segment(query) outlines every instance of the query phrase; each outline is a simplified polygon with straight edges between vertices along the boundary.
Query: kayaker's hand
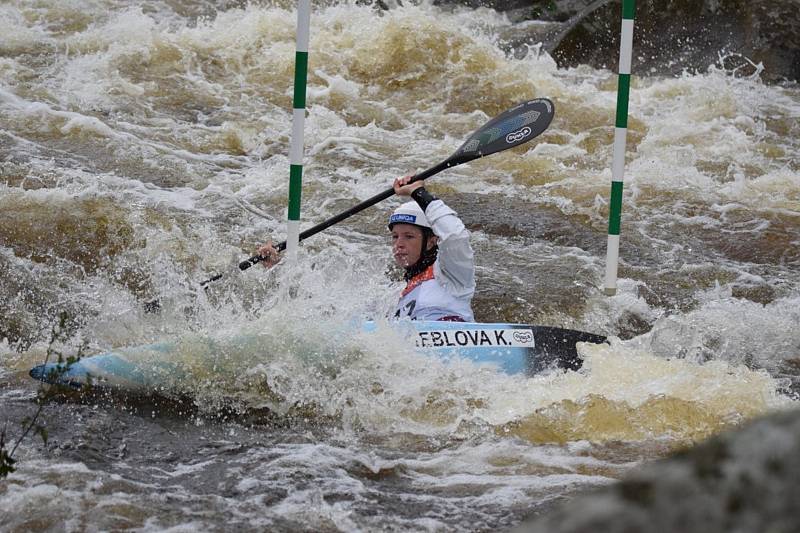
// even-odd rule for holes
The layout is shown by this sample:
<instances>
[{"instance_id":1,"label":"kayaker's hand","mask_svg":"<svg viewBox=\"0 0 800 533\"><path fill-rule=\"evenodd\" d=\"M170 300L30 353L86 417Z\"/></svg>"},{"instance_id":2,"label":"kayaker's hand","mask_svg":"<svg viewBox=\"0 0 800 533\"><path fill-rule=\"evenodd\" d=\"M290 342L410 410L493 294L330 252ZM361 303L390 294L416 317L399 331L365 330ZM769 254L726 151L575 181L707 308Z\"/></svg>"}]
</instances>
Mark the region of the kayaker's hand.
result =
<instances>
[{"instance_id":1,"label":"kayaker's hand","mask_svg":"<svg viewBox=\"0 0 800 533\"><path fill-rule=\"evenodd\" d=\"M415 175L409 175L394 179L393 187L395 192L398 196L410 196L413 191L424 186L424 180L420 180L409 184L409 182Z\"/></svg>"},{"instance_id":2,"label":"kayaker's hand","mask_svg":"<svg viewBox=\"0 0 800 533\"><path fill-rule=\"evenodd\" d=\"M271 241L266 241L268 242L258 248L257 252L259 256L263 257L261 264L266 268L271 268L279 262L281 257L279 252L275 249Z\"/></svg>"}]
</instances>

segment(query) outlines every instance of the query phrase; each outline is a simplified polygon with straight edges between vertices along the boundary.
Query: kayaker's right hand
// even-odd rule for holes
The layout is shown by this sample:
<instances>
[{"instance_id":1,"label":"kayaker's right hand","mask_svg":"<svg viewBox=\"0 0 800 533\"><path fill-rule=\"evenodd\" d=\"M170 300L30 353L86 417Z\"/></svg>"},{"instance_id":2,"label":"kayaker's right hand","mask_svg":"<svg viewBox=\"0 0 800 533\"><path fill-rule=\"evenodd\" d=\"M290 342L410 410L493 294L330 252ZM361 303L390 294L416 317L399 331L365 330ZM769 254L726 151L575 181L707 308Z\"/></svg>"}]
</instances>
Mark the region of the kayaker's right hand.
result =
<instances>
[{"instance_id":1,"label":"kayaker's right hand","mask_svg":"<svg viewBox=\"0 0 800 533\"><path fill-rule=\"evenodd\" d=\"M279 252L275 249L271 241L266 241L268 242L258 248L257 252L259 256L263 257L261 264L266 268L271 268L279 262L281 257Z\"/></svg>"},{"instance_id":2,"label":"kayaker's right hand","mask_svg":"<svg viewBox=\"0 0 800 533\"><path fill-rule=\"evenodd\" d=\"M393 183L394 192L399 196L410 196L413 191L424 186L424 180L421 180L409 183L416 175L412 174L396 178Z\"/></svg>"}]
</instances>

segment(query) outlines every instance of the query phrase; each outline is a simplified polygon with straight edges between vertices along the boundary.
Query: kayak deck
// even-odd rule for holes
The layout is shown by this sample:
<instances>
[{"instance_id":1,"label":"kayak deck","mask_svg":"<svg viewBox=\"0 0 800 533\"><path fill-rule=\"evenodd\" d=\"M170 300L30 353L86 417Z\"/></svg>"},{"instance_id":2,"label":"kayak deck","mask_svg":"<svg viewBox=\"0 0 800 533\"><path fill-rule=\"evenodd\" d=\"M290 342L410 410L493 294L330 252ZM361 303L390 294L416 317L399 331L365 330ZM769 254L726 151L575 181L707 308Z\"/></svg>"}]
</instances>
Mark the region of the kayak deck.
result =
<instances>
[{"instance_id":1,"label":"kayak deck","mask_svg":"<svg viewBox=\"0 0 800 533\"><path fill-rule=\"evenodd\" d=\"M456 358L465 359L480 365L491 365L508 374L532 375L547 368L578 369L582 362L577 352L576 344L580 342L597 343L607 342L605 337L585 332L553 327L518 324L415 321L403 321L392 324L393 328L413 342L419 352L446 361ZM126 349L117 353L112 352L88 357L71 364L50 363L37 366L30 370L30 376L44 382L79 389L87 385L130 390L152 389L163 385L176 377L177 366L169 363L167 358L158 361L149 356L147 364L137 363L136 353L161 353L168 355L174 348L173 344L165 342ZM375 333L379 328L374 322L365 322L361 329L366 333Z\"/></svg>"}]
</instances>

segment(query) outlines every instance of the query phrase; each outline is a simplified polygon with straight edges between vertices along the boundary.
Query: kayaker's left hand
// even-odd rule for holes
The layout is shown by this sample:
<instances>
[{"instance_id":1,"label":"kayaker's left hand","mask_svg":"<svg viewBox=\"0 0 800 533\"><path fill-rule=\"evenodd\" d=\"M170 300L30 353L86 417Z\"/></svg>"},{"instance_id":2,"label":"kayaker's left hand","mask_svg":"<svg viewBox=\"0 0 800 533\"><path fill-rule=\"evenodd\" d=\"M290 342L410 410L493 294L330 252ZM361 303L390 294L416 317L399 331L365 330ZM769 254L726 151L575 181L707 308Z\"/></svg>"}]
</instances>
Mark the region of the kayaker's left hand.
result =
<instances>
[{"instance_id":1,"label":"kayaker's left hand","mask_svg":"<svg viewBox=\"0 0 800 533\"><path fill-rule=\"evenodd\" d=\"M280 260L280 256L279 252L275 249L271 241L266 241L268 242L258 248L257 253L262 258L261 262L264 267L270 268L277 264Z\"/></svg>"},{"instance_id":2,"label":"kayaker's left hand","mask_svg":"<svg viewBox=\"0 0 800 533\"><path fill-rule=\"evenodd\" d=\"M412 183L408 183L415 175L408 175L401 177L395 179L393 184L394 192L399 196L410 196L413 191L424 186L424 180L420 180Z\"/></svg>"}]
</instances>

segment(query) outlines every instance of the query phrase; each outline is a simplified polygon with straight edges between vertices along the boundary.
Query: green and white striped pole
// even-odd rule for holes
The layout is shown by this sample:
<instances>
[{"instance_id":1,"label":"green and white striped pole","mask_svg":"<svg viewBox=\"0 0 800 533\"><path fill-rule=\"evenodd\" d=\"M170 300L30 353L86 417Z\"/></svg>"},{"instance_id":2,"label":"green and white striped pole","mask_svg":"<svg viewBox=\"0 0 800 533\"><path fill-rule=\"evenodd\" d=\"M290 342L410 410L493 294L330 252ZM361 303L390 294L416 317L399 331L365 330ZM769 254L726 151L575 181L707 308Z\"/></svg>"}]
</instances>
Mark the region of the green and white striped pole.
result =
<instances>
[{"instance_id":1,"label":"green and white striped pole","mask_svg":"<svg viewBox=\"0 0 800 533\"><path fill-rule=\"evenodd\" d=\"M303 168L304 134L308 56L308 50L310 31L310 15L311 11L310 0L298 0L295 69L293 100L293 112L292 131L290 145L290 175L286 248L290 258L296 257L299 241L300 212Z\"/></svg>"},{"instance_id":2,"label":"green and white striped pole","mask_svg":"<svg viewBox=\"0 0 800 533\"><path fill-rule=\"evenodd\" d=\"M632 51L635 5L635 0L623 0L618 85L615 129L612 165L612 180L610 204L606 272L604 293L611 296L616 295L617 275L619 256L620 222L621 216L626 144Z\"/></svg>"}]
</instances>

